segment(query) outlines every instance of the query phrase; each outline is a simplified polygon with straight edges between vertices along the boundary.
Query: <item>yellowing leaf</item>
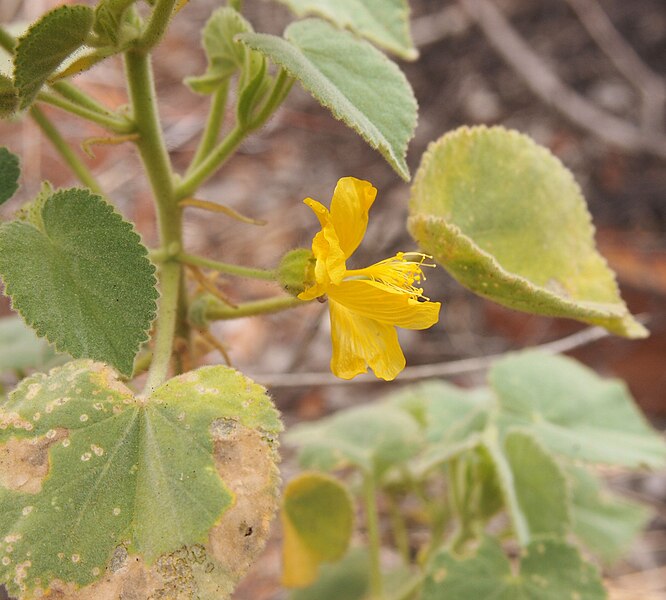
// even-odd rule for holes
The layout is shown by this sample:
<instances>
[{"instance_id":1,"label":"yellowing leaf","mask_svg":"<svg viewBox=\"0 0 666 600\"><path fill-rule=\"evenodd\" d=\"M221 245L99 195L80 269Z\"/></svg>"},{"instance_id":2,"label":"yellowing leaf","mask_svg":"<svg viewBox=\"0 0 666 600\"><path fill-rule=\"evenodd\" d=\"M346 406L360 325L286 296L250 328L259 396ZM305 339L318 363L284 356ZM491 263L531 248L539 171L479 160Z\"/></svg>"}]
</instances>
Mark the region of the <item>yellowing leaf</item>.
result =
<instances>
[{"instance_id":1,"label":"yellowing leaf","mask_svg":"<svg viewBox=\"0 0 666 600\"><path fill-rule=\"evenodd\" d=\"M409 230L424 250L432 254L459 282L478 294L506 306L527 312L557 317L566 317L601 326L616 334L633 338L645 337L648 331L630 315L621 297L613 273L595 247L593 225L582 194L571 174L547 149L539 146L526 136L500 128L459 128L432 144L423 157L411 192Z\"/></svg>"},{"instance_id":2,"label":"yellowing leaf","mask_svg":"<svg viewBox=\"0 0 666 600\"><path fill-rule=\"evenodd\" d=\"M351 497L347 489L336 479L320 473L313 472L301 474L287 485L284 493L281 517L284 531L283 554L283 569L282 584L288 587L305 587L315 582L321 562L339 560L346 552L350 541L353 527L353 507Z\"/></svg>"}]
</instances>

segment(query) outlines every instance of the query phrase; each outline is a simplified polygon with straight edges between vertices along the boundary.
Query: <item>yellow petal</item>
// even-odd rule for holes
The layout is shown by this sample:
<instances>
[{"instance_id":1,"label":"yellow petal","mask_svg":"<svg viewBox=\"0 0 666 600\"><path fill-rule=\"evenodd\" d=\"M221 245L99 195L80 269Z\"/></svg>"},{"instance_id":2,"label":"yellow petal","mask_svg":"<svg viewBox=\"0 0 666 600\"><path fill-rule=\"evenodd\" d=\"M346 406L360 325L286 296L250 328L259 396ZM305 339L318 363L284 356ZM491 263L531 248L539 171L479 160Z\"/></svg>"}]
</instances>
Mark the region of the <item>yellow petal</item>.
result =
<instances>
[{"instance_id":1,"label":"yellow petal","mask_svg":"<svg viewBox=\"0 0 666 600\"><path fill-rule=\"evenodd\" d=\"M331 219L339 240L340 246L344 253L345 258L349 258L359 245L365 234L368 222L368 212L376 197L377 191L369 182L350 177L339 179L333 194L330 211Z\"/></svg>"},{"instance_id":2,"label":"yellow petal","mask_svg":"<svg viewBox=\"0 0 666 600\"><path fill-rule=\"evenodd\" d=\"M332 345L331 371L339 378L350 379L359 374L366 372L368 365L379 379L393 380L405 366L405 359L399 344L395 328L372 319L357 315L335 301L329 301Z\"/></svg>"},{"instance_id":3,"label":"yellow petal","mask_svg":"<svg viewBox=\"0 0 666 600\"><path fill-rule=\"evenodd\" d=\"M312 243L312 250L316 260L314 272L317 285L321 290L317 289L317 295L325 293L327 286L332 283L339 283L343 278L346 270L345 257L340 245L329 211L317 201L307 198L304 202L313 210L323 228L315 236ZM315 291L311 288L304 293L307 297L301 299L311 299L317 296L310 295Z\"/></svg>"},{"instance_id":4,"label":"yellow petal","mask_svg":"<svg viewBox=\"0 0 666 600\"><path fill-rule=\"evenodd\" d=\"M378 282L367 280L346 280L338 285L331 286L327 292L330 299L344 306L349 310L361 317L369 318L385 324L411 329L425 329L430 327L438 321L441 306L440 302L419 301L408 294L400 292Z\"/></svg>"}]
</instances>

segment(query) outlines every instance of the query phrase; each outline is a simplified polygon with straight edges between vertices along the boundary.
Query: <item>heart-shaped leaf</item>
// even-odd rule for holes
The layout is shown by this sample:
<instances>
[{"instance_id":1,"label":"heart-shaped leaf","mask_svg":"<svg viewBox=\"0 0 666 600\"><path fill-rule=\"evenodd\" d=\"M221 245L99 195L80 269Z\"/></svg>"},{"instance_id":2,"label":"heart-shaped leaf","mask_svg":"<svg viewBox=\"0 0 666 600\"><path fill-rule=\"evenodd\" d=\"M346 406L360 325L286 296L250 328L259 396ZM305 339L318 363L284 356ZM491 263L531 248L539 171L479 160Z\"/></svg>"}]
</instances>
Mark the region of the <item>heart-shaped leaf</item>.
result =
<instances>
[{"instance_id":1,"label":"heart-shaped leaf","mask_svg":"<svg viewBox=\"0 0 666 600\"><path fill-rule=\"evenodd\" d=\"M476 293L506 306L527 312L558 317L566 317L601 326L616 334L634 338L645 337L648 331L629 314L620 296L614 275L595 247L593 225L582 194L571 174L548 150L536 144L528 137L499 127L459 128L432 144L423 156L411 193L409 227L411 233L425 251L431 254L461 283Z\"/></svg>"},{"instance_id":2,"label":"heart-shaped leaf","mask_svg":"<svg viewBox=\"0 0 666 600\"><path fill-rule=\"evenodd\" d=\"M287 6L298 16L313 15L324 17L342 28L347 28L385 49L405 59L413 60L419 57L411 38L409 23L409 5L407 0L277 0Z\"/></svg>"},{"instance_id":3,"label":"heart-shaped leaf","mask_svg":"<svg viewBox=\"0 0 666 600\"><path fill-rule=\"evenodd\" d=\"M103 364L76 360L45 375L39 374L23 381L0 410L0 510L3 516L0 526L0 575L13 596L32 598L38 588L55 597L116 599L130 589L136 598L227 597L266 539L269 521L277 505L278 478L274 437L282 426L265 390L226 366L205 367L166 382L147 398L138 398Z\"/></svg>"},{"instance_id":4,"label":"heart-shaped leaf","mask_svg":"<svg viewBox=\"0 0 666 600\"><path fill-rule=\"evenodd\" d=\"M48 195L48 187L25 213L29 221L14 221L0 225L0 271L13 306L31 327L55 345L57 349L73 356L97 359L111 364L125 375L131 375L134 357L145 340L155 313L157 293L155 286L154 268L147 258L147 251L130 223L126 222L101 197L81 189L62 190Z\"/></svg>"},{"instance_id":5,"label":"heart-shaped leaf","mask_svg":"<svg viewBox=\"0 0 666 600\"><path fill-rule=\"evenodd\" d=\"M307 19L290 25L285 31L285 39L265 34L242 34L237 37L250 47L262 53L282 67L304 87L321 105L330 110L334 117L341 120L354 130L372 147L378 150L403 179L410 180L409 170L405 158L408 142L412 138L416 123L417 104L411 87L398 67L370 44L357 38L352 34L338 29L324 21L316 19Z\"/></svg>"}]
</instances>

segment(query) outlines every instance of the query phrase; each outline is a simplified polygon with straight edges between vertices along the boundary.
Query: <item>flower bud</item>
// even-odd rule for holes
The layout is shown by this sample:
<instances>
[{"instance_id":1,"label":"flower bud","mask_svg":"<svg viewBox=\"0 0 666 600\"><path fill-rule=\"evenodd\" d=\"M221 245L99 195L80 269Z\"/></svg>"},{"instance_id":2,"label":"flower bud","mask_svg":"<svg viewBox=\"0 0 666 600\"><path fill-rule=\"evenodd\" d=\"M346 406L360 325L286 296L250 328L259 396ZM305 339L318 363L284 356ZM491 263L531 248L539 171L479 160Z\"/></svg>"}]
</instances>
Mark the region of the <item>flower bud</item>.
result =
<instances>
[{"instance_id":1,"label":"flower bud","mask_svg":"<svg viewBox=\"0 0 666 600\"><path fill-rule=\"evenodd\" d=\"M277 280L286 292L293 296L297 296L315 283L314 269L315 263L314 255L310 249L302 248L297 248L286 253L282 259L277 270Z\"/></svg>"}]
</instances>

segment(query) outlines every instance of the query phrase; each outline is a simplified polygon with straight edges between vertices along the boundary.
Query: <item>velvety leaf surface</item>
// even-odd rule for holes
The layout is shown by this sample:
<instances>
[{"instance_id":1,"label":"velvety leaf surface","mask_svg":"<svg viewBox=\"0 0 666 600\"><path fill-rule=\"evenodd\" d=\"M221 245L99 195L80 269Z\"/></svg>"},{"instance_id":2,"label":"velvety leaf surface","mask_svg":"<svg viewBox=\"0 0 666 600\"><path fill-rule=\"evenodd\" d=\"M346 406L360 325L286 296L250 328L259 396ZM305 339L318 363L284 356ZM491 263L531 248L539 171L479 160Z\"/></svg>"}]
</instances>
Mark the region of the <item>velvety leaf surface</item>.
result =
<instances>
[{"instance_id":1,"label":"velvety leaf surface","mask_svg":"<svg viewBox=\"0 0 666 600\"><path fill-rule=\"evenodd\" d=\"M377 45L405 59L414 60L418 55L411 38L409 23L409 6L407 0L278 0L300 16L312 14L328 19L340 27L347 28L371 41Z\"/></svg>"},{"instance_id":2,"label":"velvety leaf surface","mask_svg":"<svg viewBox=\"0 0 666 600\"><path fill-rule=\"evenodd\" d=\"M4 147L0 147L0 205L11 198L18 188L18 182L20 175L19 158Z\"/></svg>"},{"instance_id":3,"label":"velvety leaf surface","mask_svg":"<svg viewBox=\"0 0 666 600\"><path fill-rule=\"evenodd\" d=\"M302 473L288 483L284 491L282 502L283 546L283 569L282 584L288 587L304 587L314 582L321 562L339 560L347 552L353 529L354 509L350 493L342 483L332 477L316 472Z\"/></svg>"},{"instance_id":4,"label":"velvety leaf surface","mask_svg":"<svg viewBox=\"0 0 666 600\"><path fill-rule=\"evenodd\" d=\"M501 423L504 428L518 426L531 432L543 447L553 453L590 462L624 465L630 467L646 466L660 468L666 460L666 445L659 435L650 427L635 405L625 384L618 380L602 379L588 368L567 357L545 355L535 351L510 355L495 364L489 373L491 386L497 393L501 409Z\"/></svg>"},{"instance_id":5,"label":"velvety leaf surface","mask_svg":"<svg viewBox=\"0 0 666 600\"><path fill-rule=\"evenodd\" d=\"M83 45L94 21L94 10L82 5L64 5L45 14L20 38L16 49L14 77L20 100L20 109L25 108L31 104L42 86L61 63Z\"/></svg>"},{"instance_id":6,"label":"velvety leaf surface","mask_svg":"<svg viewBox=\"0 0 666 600\"><path fill-rule=\"evenodd\" d=\"M620 497L604 487L601 481L592 473L582 468L571 466L565 470L571 485L571 496L573 524L572 530L581 542L596 555L608 563L616 561L627 551L628 547L644 526L649 514L647 507Z\"/></svg>"},{"instance_id":7,"label":"velvety leaf surface","mask_svg":"<svg viewBox=\"0 0 666 600\"><path fill-rule=\"evenodd\" d=\"M616 334L634 338L647 336L646 329L630 315L620 296L614 274L596 249L590 215L579 187L568 169L545 148L537 145L527 136L498 127L464 127L445 135L431 145L423 157L411 192L409 230L424 250L432 255L461 283L476 293L506 306L527 312L558 317L566 317L601 326Z\"/></svg>"},{"instance_id":8,"label":"velvety leaf surface","mask_svg":"<svg viewBox=\"0 0 666 600\"><path fill-rule=\"evenodd\" d=\"M373 405L361 406L341 412L311 424L303 424L292 427L285 437L289 443L300 447L299 458L302 465L307 468L329 471L352 465L365 471L379 476L392 466L413 457L422 446L422 438L417 424L414 419L403 411L386 403L381 403Z\"/></svg>"},{"instance_id":9,"label":"velvety leaf surface","mask_svg":"<svg viewBox=\"0 0 666 600\"><path fill-rule=\"evenodd\" d=\"M497 542L487 537L473 557L458 560L446 551L440 552L433 561L423 589L422 600L469 600L473 599L514 600L561 600L565 599L588 600L602 600L607 597L599 576L594 567L584 562L576 550L563 542L550 540L536 541L529 545L521 560L518 572L513 574L510 562Z\"/></svg>"},{"instance_id":10,"label":"velvety leaf surface","mask_svg":"<svg viewBox=\"0 0 666 600\"><path fill-rule=\"evenodd\" d=\"M62 361L62 355L57 355L44 339L37 337L33 330L28 327L17 315L0 318L0 371L13 370L24 370L31 369L42 370L49 366L55 366L55 361Z\"/></svg>"},{"instance_id":11,"label":"velvety leaf surface","mask_svg":"<svg viewBox=\"0 0 666 600\"><path fill-rule=\"evenodd\" d=\"M207 94L212 93L225 81L242 68L247 50L242 44L234 40L235 36L242 33L253 32L252 25L235 10L229 7L223 7L214 11L204 27L202 34L202 42L208 62L206 72L200 76L187 78L186 82L196 93Z\"/></svg>"},{"instance_id":12,"label":"velvety leaf surface","mask_svg":"<svg viewBox=\"0 0 666 600\"><path fill-rule=\"evenodd\" d=\"M146 399L134 397L107 366L89 361L74 361L45 375L40 374L24 380L0 409L0 509L2 513L0 574L12 593L22 599L36 596L40 588L50 590L54 597L103 600L122 597L121 591L130 589L139 597L179 597L188 590L192 597L226 597L264 542L270 517L275 509L278 480L273 439L279 428L279 419L263 389L228 367L205 367L167 382Z\"/></svg>"},{"instance_id":13,"label":"velvety leaf surface","mask_svg":"<svg viewBox=\"0 0 666 600\"><path fill-rule=\"evenodd\" d=\"M155 286L154 268L147 258L147 252L131 225L123 220L106 201L86 190L71 189L56 192L45 199L40 197L29 212L30 222L14 221L0 225L0 271L13 306L39 335L46 337L58 349L74 356L102 360L111 364L126 376L132 373L134 357L146 336L155 313L157 293Z\"/></svg>"},{"instance_id":14,"label":"velvety leaf surface","mask_svg":"<svg viewBox=\"0 0 666 600\"><path fill-rule=\"evenodd\" d=\"M321 20L309 19L291 24L285 31L285 39L265 34L244 34L237 37L244 43L263 54L282 67L293 77L323 106L329 109L335 118L343 121L360 135L372 147L378 150L403 179L409 180L409 172L405 159L408 144L415 130L417 105L410 85L398 67L370 44Z\"/></svg>"}]
</instances>

